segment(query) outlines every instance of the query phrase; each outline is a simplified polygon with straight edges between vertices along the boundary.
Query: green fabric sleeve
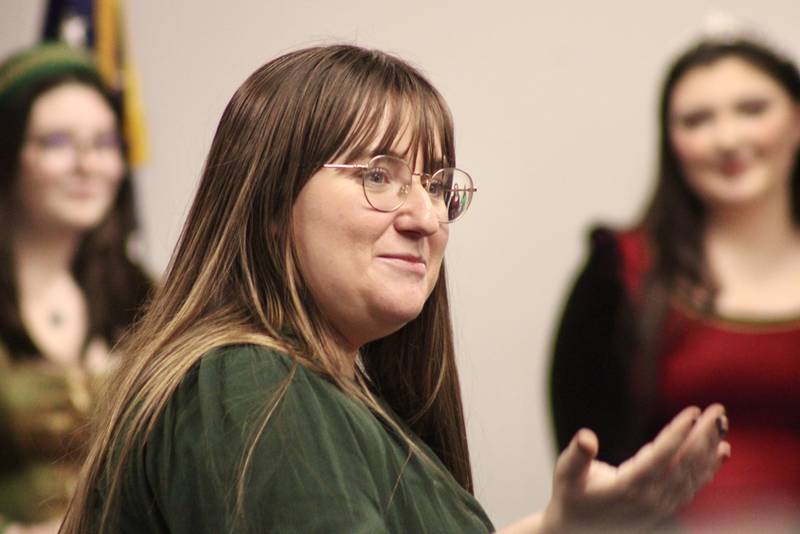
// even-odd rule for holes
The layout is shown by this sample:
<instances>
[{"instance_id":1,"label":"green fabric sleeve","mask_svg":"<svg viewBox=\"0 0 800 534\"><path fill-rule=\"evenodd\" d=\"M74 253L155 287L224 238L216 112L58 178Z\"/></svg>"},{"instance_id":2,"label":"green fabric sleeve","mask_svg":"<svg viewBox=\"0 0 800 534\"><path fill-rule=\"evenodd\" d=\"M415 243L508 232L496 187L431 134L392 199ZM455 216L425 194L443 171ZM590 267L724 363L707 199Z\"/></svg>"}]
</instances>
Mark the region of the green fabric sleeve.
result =
<instances>
[{"instance_id":1,"label":"green fabric sleeve","mask_svg":"<svg viewBox=\"0 0 800 534\"><path fill-rule=\"evenodd\" d=\"M373 451L365 451L362 444L376 441L359 417L373 417L332 385L298 367L290 378L293 363L285 356L253 347L226 348L204 357L196 373L183 383L163 417L156 434L149 442L145 453L147 474L160 509L169 511L165 520L169 532L191 534L228 532L335 533L380 533L386 531L380 494L388 489L374 477ZM236 483L240 476L242 457L257 428L256 423L286 380L292 381L258 442L245 481L244 514L235 515Z\"/></svg>"}]
</instances>

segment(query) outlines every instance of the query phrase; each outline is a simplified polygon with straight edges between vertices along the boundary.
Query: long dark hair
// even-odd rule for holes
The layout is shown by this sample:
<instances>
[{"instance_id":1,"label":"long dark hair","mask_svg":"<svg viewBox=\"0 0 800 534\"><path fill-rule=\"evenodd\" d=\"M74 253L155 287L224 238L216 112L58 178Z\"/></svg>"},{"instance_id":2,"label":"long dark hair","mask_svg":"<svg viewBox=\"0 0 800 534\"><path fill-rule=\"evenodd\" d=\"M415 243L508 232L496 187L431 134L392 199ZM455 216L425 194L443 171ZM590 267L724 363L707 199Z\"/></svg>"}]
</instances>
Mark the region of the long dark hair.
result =
<instances>
[{"instance_id":1,"label":"long dark hair","mask_svg":"<svg viewBox=\"0 0 800 534\"><path fill-rule=\"evenodd\" d=\"M672 299L677 297L705 312L713 311L717 286L707 267L702 241L706 222L706 208L688 185L680 162L672 145L670 133L671 98L676 85L691 69L710 65L722 59L733 57L743 60L772 78L782 87L795 103L800 104L800 73L792 61L757 41L745 39L726 41L702 41L688 49L677 58L668 71L660 96L659 116L660 130L660 155L656 189L643 218L643 228L648 238L651 266L643 281L642 301L636 304L639 309L636 315L639 348L634 365L634 383L646 406L652 397L657 358L659 351L659 332ZM794 223L800 223L800 166L795 162L791 178L791 212Z\"/></svg>"},{"instance_id":2,"label":"long dark hair","mask_svg":"<svg viewBox=\"0 0 800 534\"><path fill-rule=\"evenodd\" d=\"M151 285L149 278L139 266L128 256L128 244L137 228L133 186L128 166L126 161L124 177L113 205L102 222L82 237L72 265L73 276L86 297L88 308L88 323L87 340L98 336L111 345L118 341L122 333L131 323L145 299ZM5 221L0 227L0 338L12 359L38 357L39 352L21 320L12 246L12 229L14 225L14 190L19 170L20 158L31 110L39 96L63 84L78 83L96 90L110 106L116 115L118 128L121 128L121 117L117 100L104 86L95 72L85 66L78 66L74 68L62 67L51 75L39 77L15 91L13 96L0 100L0 220Z\"/></svg>"},{"instance_id":3,"label":"long dark hair","mask_svg":"<svg viewBox=\"0 0 800 534\"><path fill-rule=\"evenodd\" d=\"M212 348L234 343L254 343L284 351L299 364L317 372L375 411L384 413L373 393L378 392L409 427L431 446L457 481L469 491L472 483L455 359L444 266L421 314L395 333L361 348L362 369L357 369L355 384L345 376L331 326L316 306L300 273L291 224L293 203L309 178L330 160L352 156L370 145L386 124L377 150L393 146L408 124L412 135L410 152L422 154L426 170L438 151L449 166L455 164L452 120L442 97L416 69L389 54L346 45L308 48L283 55L261 67L237 90L224 112L214 138L196 196L166 277L124 349L138 358L126 360L109 389L113 392L98 418L96 437L62 532L75 533L98 529L91 517L96 506L102 507L101 528L110 520L118 503L125 461L146 441L169 398L192 367ZM266 401L265 411L243 456L237 501L242 502L244 476L255 444L286 389ZM97 501L99 485L108 488L102 504Z\"/></svg>"}]
</instances>

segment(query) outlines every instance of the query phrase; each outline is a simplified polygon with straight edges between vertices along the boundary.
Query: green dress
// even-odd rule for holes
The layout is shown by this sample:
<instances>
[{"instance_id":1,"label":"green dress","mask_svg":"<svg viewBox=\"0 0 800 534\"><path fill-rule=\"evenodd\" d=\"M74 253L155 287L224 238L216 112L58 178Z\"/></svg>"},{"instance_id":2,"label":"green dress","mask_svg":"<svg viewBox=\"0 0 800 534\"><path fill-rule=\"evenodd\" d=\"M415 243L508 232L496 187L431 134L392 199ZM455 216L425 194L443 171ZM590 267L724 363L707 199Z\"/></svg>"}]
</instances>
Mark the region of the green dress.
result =
<instances>
[{"instance_id":1,"label":"green dress","mask_svg":"<svg viewBox=\"0 0 800 534\"><path fill-rule=\"evenodd\" d=\"M242 532L353 534L400 533L485 533L494 530L489 519L472 495L462 489L427 448L433 463L407 454L407 446L381 419L320 376L299 365L285 395L257 443L245 480L244 514L234 514L235 490L243 455L265 406L286 380L294 363L288 356L262 347L239 345L218 349L204 356L178 388L141 453L129 459L119 504L117 521L109 531L130 533L163 532L192 534Z\"/></svg>"}]
</instances>

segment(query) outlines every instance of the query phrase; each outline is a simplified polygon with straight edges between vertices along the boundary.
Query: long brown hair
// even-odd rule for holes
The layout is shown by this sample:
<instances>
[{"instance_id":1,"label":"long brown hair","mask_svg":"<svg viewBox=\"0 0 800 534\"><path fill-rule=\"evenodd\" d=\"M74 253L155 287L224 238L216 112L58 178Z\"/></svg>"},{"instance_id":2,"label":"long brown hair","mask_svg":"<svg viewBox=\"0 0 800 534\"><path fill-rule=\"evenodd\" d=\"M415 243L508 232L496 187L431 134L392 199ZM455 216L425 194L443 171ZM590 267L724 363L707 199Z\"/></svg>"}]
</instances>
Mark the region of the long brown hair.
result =
<instances>
[{"instance_id":1,"label":"long brown hair","mask_svg":"<svg viewBox=\"0 0 800 534\"><path fill-rule=\"evenodd\" d=\"M130 357L110 385L111 393L97 420L95 441L86 464L84 475L64 523L63 532L98 530L88 516L98 503L96 488L104 487L102 526L107 523L118 495L125 462L147 439L165 405L188 371L212 348L233 343L255 343L284 351L297 362L332 381L375 411L382 411L371 392L377 392L416 434L429 444L460 484L469 491L472 485L452 336L444 268L420 315L394 334L363 346L357 383L346 379L331 327L308 294L300 272L291 231L292 206L304 184L324 163L364 151L387 123L377 150L392 145L408 124L413 132L412 150L419 149L427 167L439 150L447 165L455 165L452 119L442 97L418 71L394 56L353 46L340 45L310 48L283 55L260 68L243 83L226 107L215 135L195 199L163 283L142 320L123 347ZM267 399L260 433L279 398ZM243 457L243 471L248 466L252 445Z\"/></svg>"},{"instance_id":2,"label":"long brown hair","mask_svg":"<svg viewBox=\"0 0 800 534\"><path fill-rule=\"evenodd\" d=\"M21 319L12 245L12 229L14 225L15 185L18 177L21 153L31 110L39 96L63 84L81 84L98 92L115 113L118 131L121 135L121 114L117 99L101 82L99 75L91 65L71 62L58 63L58 54L70 57L80 53L68 51L66 46L50 44L24 51L9 58L0 69L10 68L19 63L21 58L53 53L56 58L49 66L49 71L28 82L19 81L11 95L5 95L0 101L0 220L5 221L0 227L0 337L11 358L27 358L39 356L39 352ZM82 236L72 264L72 274L85 296L88 307L88 325L87 338L100 337L111 345L117 342L125 329L132 323L151 287L151 281L129 252L129 241L134 238L137 226L132 178L126 157L125 173L114 202L105 218Z\"/></svg>"},{"instance_id":3,"label":"long brown hair","mask_svg":"<svg viewBox=\"0 0 800 534\"><path fill-rule=\"evenodd\" d=\"M643 283L643 298L636 312L638 357L633 366L634 374L632 382L638 388L635 392L645 406L651 404L659 351L659 334L672 299L677 297L706 312L713 312L717 286L707 266L702 240L706 223L706 208L689 186L682 167L671 141L670 131L671 101L675 87L689 71L731 57L743 60L767 75L782 87L796 104L800 104L800 73L792 61L761 43L748 39L718 41L706 40L697 43L680 55L668 70L660 96L659 115L660 154L656 189L643 218L643 227L648 237L652 263ZM798 153L791 177L791 213L794 224L800 224L800 167L797 163Z\"/></svg>"}]
</instances>

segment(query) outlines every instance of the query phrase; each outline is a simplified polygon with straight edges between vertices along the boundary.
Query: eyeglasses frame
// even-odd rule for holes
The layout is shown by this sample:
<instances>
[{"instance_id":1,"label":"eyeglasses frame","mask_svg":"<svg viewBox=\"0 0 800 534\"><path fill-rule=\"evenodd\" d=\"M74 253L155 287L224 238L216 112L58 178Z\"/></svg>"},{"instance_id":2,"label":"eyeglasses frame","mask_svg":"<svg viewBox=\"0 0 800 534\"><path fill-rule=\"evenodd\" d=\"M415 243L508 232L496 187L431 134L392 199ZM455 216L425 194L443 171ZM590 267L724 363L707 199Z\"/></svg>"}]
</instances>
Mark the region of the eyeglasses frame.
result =
<instances>
[{"instance_id":1,"label":"eyeglasses frame","mask_svg":"<svg viewBox=\"0 0 800 534\"><path fill-rule=\"evenodd\" d=\"M373 161L379 158L389 158L403 163L409 171L411 177L415 176L419 176L420 180L420 184L426 192L429 192L429 187L436 175L448 170L455 170L467 176L472 185L474 182L470 174L460 169L453 167L448 167L440 169L431 174L426 173L414 172L405 160L391 155L380 154L371 157L367 164L338 164L328 163L323 165L323 168L338 169L359 169L363 171L370 169ZM365 172L361 174L362 188L365 198L371 207L378 211L387 213L396 211L405 204L408 197L407 192L397 205L390 209L384 209L374 206L370 200L366 190L365 177ZM451 220L441 221L441 223L450 224L461 218L470 206L472 201L472 194L476 193L478 189L474 187L449 189L447 191L456 192L470 192L470 199L466 208L455 218ZM413 185L413 181L408 184L403 186L407 188L411 185Z\"/></svg>"}]
</instances>

